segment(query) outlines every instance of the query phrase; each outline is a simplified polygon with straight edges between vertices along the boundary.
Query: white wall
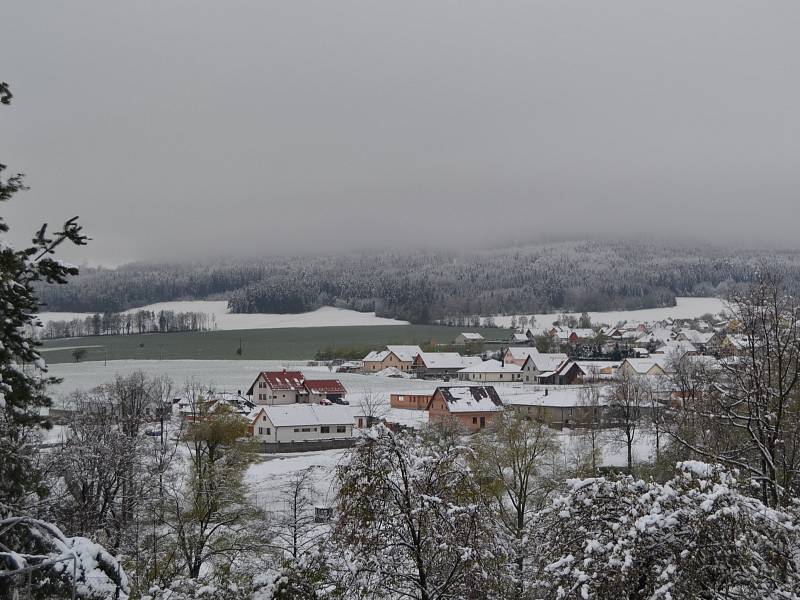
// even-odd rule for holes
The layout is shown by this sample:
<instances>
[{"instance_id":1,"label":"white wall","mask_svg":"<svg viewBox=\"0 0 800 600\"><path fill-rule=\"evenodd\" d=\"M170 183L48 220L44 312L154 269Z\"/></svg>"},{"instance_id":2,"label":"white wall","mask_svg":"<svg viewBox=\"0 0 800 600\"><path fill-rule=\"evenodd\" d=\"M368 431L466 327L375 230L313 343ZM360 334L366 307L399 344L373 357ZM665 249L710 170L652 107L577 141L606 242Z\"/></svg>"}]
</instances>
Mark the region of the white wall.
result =
<instances>
[{"instance_id":1,"label":"white wall","mask_svg":"<svg viewBox=\"0 0 800 600\"><path fill-rule=\"evenodd\" d=\"M302 441L332 439L340 439L352 437L353 424L349 423L340 426L344 428L344 432L337 432L337 425L329 425L329 432L323 433L319 425L280 427L274 430L277 436L275 440L264 440L267 441L276 441L281 442ZM301 431L305 428L310 431Z\"/></svg>"}]
</instances>

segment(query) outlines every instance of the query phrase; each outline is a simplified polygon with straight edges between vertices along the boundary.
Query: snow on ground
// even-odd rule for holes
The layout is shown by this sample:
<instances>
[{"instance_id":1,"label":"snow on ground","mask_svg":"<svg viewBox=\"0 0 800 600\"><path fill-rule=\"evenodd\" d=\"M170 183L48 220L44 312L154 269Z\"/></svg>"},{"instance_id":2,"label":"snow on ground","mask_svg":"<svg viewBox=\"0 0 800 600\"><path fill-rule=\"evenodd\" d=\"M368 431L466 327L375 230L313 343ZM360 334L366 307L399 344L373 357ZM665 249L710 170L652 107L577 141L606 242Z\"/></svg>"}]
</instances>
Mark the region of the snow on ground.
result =
<instances>
[{"instance_id":1,"label":"snow on ground","mask_svg":"<svg viewBox=\"0 0 800 600\"><path fill-rule=\"evenodd\" d=\"M264 313L244 314L232 314L227 311L227 301L182 301L157 303L124 311L129 313L141 310L157 311L168 310L176 312L198 312L213 315L218 330L266 329L304 327L397 325L407 325L407 321L378 317L373 313L366 313L326 306L312 312L297 314L268 314ZM39 314L41 322L83 319L95 313L43 312Z\"/></svg>"},{"instance_id":2,"label":"snow on ground","mask_svg":"<svg viewBox=\"0 0 800 600\"><path fill-rule=\"evenodd\" d=\"M593 323L603 323L614 325L621 321L630 321L641 322L654 321L668 318L679 319L697 318L706 313L716 314L726 309L724 301L718 298L701 298L680 297L676 299L676 306L670 307L623 311L593 312L588 313ZM550 326L560 313L536 314L536 327ZM499 327L510 328L512 316L493 316L495 324ZM568 313L579 317L581 313Z\"/></svg>"},{"instance_id":3,"label":"snow on ground","mask_svg":"<svg viewBox=\"0 0 800 600\"><path fill-rule=\"evenodd\" d=\"M336 493L334 482L337 467L346 456L348 450L330 450L326 451L269 455L250 466L245 475L245 482L252 498L258 506L269 511L282 510L284 502L281 492L294 476L306 469L310 469L315 504L321 506L332 506Z\"/></svg>"}]
</instances>

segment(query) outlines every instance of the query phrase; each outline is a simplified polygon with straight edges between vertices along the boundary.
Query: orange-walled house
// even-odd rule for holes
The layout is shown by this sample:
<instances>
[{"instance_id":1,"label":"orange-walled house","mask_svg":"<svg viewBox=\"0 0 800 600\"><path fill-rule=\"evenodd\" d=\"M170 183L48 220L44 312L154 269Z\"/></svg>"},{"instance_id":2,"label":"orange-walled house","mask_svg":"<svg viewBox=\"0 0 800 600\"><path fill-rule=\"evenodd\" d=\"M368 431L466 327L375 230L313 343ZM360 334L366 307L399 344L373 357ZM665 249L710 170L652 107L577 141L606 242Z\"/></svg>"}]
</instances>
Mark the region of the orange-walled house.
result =
<instances>
[{"instance_id":1,"label":"orange-walled house","mask_svg":"<svg viewBox=\"0 0 800 600\"><path fill-rule=\"evenodd\" d=\"M397 408L419 410L426 410L434 392L428 392L413 391L409 392L390 393L390 407Z\"/></svg>"},{"instance_id":2,"label":"orange-walled house","mask_svg":"<svg viewBox=\"0 0 800 600\"><path fill-rule=\"evenodd\" d=\"M503 405L493 386L455 386L453 387L438 387L432 396L427 408L430 422L443 422L449 419L456 419L467 431L476 432L490 425L495 414L503 410Z\"/></svg>"}]
</instances>

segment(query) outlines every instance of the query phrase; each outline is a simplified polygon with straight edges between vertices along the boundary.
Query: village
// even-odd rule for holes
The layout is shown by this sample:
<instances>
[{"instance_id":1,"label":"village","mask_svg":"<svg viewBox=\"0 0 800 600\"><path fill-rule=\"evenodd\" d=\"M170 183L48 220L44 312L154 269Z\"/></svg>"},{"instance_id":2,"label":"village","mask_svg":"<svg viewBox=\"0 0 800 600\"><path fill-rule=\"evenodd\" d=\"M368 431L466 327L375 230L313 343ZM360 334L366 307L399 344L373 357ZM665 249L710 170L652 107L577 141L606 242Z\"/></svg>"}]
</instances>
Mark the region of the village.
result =
<instances>
[{"instance_id":1,"label":"village","mask_svg":"<svg viewBox=\"0 0 800 600\"><path fill-rule=\"evenodd\" d=\"M247 432L269 453L331 449L351 446L363 430L379 422L394 430L410 426L402 414L411 410L421 414L411 422L456 423L470 435L490 426L494 415L508 409L553 428L611 428L619 425L618 386L633 381L642 392L634 416L637 420L655 412L679 409L688 394L682 372L707 375L735 367L738 355L750 347L747 337L738 333L737 322L719 318L627 323L609 326L529 328L512 332L506 340L485 340L479 333L463 332L441 351L425 351L420 345L390 345L365 355L362 361L334 361L327 364L333 376L322 379L296 368L258 371L247 389L234 392L209 392L199 400L176 398L175 409L184 421L227 410L247 421ZM395 380L392 390L376 401L348 400L348 391L336 373ZM402 381L427 382L430 386L403 389Z\"/></svg>"}]
</instances>

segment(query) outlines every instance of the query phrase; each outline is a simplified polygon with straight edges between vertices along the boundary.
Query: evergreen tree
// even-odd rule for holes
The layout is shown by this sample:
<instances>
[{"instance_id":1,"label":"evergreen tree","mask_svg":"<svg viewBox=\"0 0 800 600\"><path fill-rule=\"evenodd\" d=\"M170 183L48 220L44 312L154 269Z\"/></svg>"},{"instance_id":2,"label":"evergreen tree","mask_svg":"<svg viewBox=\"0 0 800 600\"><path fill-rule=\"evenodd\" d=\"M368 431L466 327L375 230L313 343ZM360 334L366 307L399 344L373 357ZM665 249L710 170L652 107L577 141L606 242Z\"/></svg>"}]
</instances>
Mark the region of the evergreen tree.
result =
<instances>
[{"instance_id":1,"label":"evergreen tree","mask_svg":"<svg viewBox=\"0 0 800 600\"><path fill-rule=\"evenodd\" d=\"M45 393L46 385L56 382L54 378L39 375L46 372L46 366L29 334L37 322L36 314L40 306L34 288L35 282L65 283L68 276L78 274L77 268L62 263L53 256L56 248L66 241L79 245L85 244L88 238L83 235L75 217L67 221L59 231L48 235L46 223L35 235L30 246L17 250L0 239L0 302L2 318L0 322L0 514L6 514L21 502L29 492L43 493L34 466L35 457L30 450L30 438L37 428L48 428L50 424L40 411L51 403ZM2 174L7 166L0 164L0 202L8 201L18 192L25 189L21 173L3 179ZM12 97L7 83L0 83L0 104L9 105ZM9 232L9 227L0 216L0 235Z\"/></svg>"}]
</instances>

